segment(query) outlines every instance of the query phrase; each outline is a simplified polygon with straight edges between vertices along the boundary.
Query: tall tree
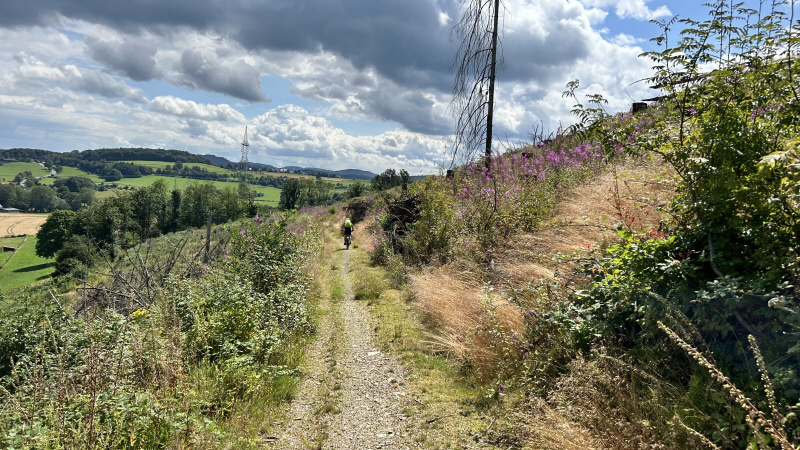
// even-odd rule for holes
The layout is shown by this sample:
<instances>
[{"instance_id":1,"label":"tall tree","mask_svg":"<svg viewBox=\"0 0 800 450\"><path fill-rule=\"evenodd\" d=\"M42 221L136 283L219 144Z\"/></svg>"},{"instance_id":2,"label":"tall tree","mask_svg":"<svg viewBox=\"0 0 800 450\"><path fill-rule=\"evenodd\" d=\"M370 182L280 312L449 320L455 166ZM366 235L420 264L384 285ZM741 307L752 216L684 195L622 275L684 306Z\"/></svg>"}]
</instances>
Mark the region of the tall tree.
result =
<instances>
[{"instance_id":1,"label":"tall tree","mask_svg":"<svg viewBox=\"0 0 800 450\"><path fill-rule=\"evenodd\" d=\"M279 204L281 208L289 210L291 209L295 209L301 194L301 182L296 178L290 178L285 182L281 191Z\"/></svg>"},{"instance_id":2,"label":"tall tree","mask_svg":"<svg viewBox=\"0 0 800 450\"><path fill-rule=\"evenodd\" d=\"M36 255L46 258L51 258L59 251L72 234L73 223L76 216L75 212L67 210L60 210L50 214L37 233L37 241L35 247Z\"/></svg>"},{"instance_id":3,"label":"tall tree","mask_svg":"<svg viewBox=\"0 0 800 450\"><path fill-rule=\"evenodd\" d=\"M460 155L464 160L473 157L480 147L484 146L485 163L488 168L491 162L495 81L498 64L502 65L502 56L498 57L499 39L498 40L499 14L502 4L501 0L461 0L467 4L460 21L453 29L453 33L460 39L461 43L453 64L457 69L450 108L456 120L456 135L453 151L453 162Z\"/></svg>"}]
</instances>

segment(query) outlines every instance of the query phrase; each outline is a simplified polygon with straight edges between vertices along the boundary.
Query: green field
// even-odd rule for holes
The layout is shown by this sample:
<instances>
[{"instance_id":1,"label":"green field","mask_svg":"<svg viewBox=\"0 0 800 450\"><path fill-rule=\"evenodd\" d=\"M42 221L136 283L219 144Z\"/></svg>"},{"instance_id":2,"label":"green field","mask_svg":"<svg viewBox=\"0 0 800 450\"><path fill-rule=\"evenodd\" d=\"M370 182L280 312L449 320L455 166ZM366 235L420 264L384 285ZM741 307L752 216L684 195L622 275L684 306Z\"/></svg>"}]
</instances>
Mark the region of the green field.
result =
<instances>
[{"instance_id":1,"label":"green field","mask_svg":"<svg viewBox=\"0 0 800 450\"><path fill-rule=\"evenodd\" d=\"M175 177L167 177L154 175L137 178L125 178L115 183L119 186L123 186L142 187L151 185L158 179L163 179L170 188L176 185L179 189L184 190L190 183L203 183L203 180L197 180ZM272 206L277 206L280 198L280 189L272 187L267 187L251 185L251 189L265 195L262 197L257 197L256 201ZM238 187L238 182L209 181L218 189L222 189L227 186Z\"/></svg>"},{"instance_id":2,"label":"green field","mask_svg":"<svg viewBox=\"0 0 800 450\"><path fill-rule=\"evenodd\" d=\"M7 246L12 247L19 247L25 239L24 235L19 237L0 238L0 248ZM11 252L0 252L0 269L9 260L12 254Z\"/></svg>"},{"instance_id":3,"label":"green field","mask_svg":"<svg viewBox=\"0 0 800 450\"><path fill-rule=\"evenodd\" d=\"M30 171L35 176L48 176L50 171L42 167L37 163L13 162L11 163L4 163L0 168L0 182L11 182L18 173L26 171Z\"/></svg>"},{"instance_id":4,"label":"green field","mask_svg":"<svg viewBox=\"0 0 800 450\"><path fill-rule=\"evenodd\" d=\"M201 167L210 172L222 174L233 174L237 172L231 170L208 164L200 163L184 163L184 166L191 167ZM125 162L132 163L138 165L149 167L155 169L159 168L163 169L174 164L172 163L161 161L130 160Z\"/></svg>"},{"instance_id":5,"label":"green field","mask_svg":"<svg viewBox=\"0 0 800 450\"><path fill-rule=\"evenodd\" d=\"M182 190L192 183L199 183L204 181L186 178L152 175L139 178L126 178L114 183L119 186L141 187L150 185L158 179L164 179L169 187L176 186ZM15 162L0 166L0 181L11 181L18 173L29 170L36 176L46 176L50 173L36 163L27 163ZM40 183L46 185L52 185L57 178L64 178L74 176L86 177L98 184L105 182L102 178L73 167L63 167L62 172L55 177L40 178ZM277 208L280 198L280 188L251 185L252 189L264 195L256 198L257 202ZM205 168L210 172L222 174L234 174L234 171L208 164L194 163L185 163L186 166L193 167L197 166ZM131 160L126 162L153 168L164 168L172 163L159 161ZM293 174L274 172L253 172L254 175L262 174L276 177L299 178L315 178L309 175ZM329 182L333 185L339 183L347 187L358 180L325 177L321 179ZM238 187L238 181L210 181L219 189L229 186ZM113 195L113 189L96 193L97 199L103 199Z\"/></svg>"},{"instance_id":6,"label":"green field","mask_svg":"<svg viewBox=\"0 0 800 450\"><path fill-rule=\"evenodd\" d=\"M97 184L103 183L105 181L97 175L85 172L77 168L64 166L62 168L62 172L58 174L55 178L51 177L45 178L40 179L40 183L44 185L52 185L56 179L61 178L66 178L76 176L88 178Z\"/></svg>"},{"instance_id":7,"label":"green field","mask_svg":"<svg viewBox=\"0 0 800 450\"><path fill-rule=\"evenodd\" d=\"M0 271L0 292L31 284L41 279L49 277L54 271L53 264L53 259L40 258L35 253L36 236L30 236L25 240L23 245L15 252ZM0 242L4 242L11 239L3 238Z\"/></svg>"}]
</instances>

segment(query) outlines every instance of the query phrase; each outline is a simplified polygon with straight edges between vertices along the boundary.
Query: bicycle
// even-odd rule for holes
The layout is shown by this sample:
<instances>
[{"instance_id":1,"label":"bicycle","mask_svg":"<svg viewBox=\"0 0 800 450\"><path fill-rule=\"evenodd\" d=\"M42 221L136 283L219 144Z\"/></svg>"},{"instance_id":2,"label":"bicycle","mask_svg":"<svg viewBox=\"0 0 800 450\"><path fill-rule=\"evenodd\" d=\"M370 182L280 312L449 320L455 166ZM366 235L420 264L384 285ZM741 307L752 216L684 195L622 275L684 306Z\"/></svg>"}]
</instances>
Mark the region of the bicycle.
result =
<instances>
[{"instance_id":1,"label":"bicycle","mask_svg":"<svg viewBox=\"0 0 800 450\"><path fill-rule=\"evenodd\" d=\"M346 249L350 250L349 249L349 247L351 243L351 236L349 235L345 235L345 239L344 242Z\"/></svg>"}]
</instances>

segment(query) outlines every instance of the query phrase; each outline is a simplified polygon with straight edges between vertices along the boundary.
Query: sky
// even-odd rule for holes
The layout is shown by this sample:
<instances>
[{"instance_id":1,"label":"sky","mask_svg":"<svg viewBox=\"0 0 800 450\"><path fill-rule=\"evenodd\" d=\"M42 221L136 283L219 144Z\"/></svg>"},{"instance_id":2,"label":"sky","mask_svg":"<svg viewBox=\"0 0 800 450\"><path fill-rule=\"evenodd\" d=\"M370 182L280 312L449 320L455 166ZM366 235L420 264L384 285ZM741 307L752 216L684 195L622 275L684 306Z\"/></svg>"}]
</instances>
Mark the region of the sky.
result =
<instances>
[{"instance_id":1,"label":"sky","mask_svg":"<svg viewBox=\"0 0 800 450\"><path fill-rule=\"evenodd\" d=\"M237 162L246 126L251 161L281 166L294 165L332 169L356 168L379 173L387 168L406 169L413 175L433 173L449 164L454 124L449 108L454 78L453 61L458 44L450 31L461 15L462 0L1 0L0 5L0 149L19 147L62 151L122 147L155 147L218 155ZM609 100L608 111L627 110L631 103L655 95L641 80L651 75L651 61L638 55L654 46L649 40L660 32L650 20L704 16L697 0L503 0L501 43L506 66L497 79L495 133L498 151L527 142L534 127L550 132L573 123L572 100L561 98L567 81L580 79L581 94L600 93Z\"/></svg>"}]
</instances>

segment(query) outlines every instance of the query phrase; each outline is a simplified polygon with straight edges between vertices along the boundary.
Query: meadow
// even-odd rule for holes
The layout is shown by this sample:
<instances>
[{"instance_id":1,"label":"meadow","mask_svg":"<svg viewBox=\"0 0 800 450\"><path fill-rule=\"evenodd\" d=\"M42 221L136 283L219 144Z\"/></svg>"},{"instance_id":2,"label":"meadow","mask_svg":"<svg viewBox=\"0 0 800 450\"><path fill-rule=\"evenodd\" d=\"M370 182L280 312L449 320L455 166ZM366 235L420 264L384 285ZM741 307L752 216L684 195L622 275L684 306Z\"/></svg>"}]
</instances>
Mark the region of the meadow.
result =
<instances>
[{"instance_id":1,"label":"meadow","mask_svg":"<svg viewBox=\"0 0 800 450\"><path fill-rule=\"evenodd\" d=\"M77 176L83 177L91 179L95 183L99 184L105 181L97 175L88 173L84 171L74 167L70 167L64 166L59 174L54 177L41 178L39 183L46 185L52 185L56 179L61 178L66 178L70 177Z\"/></svg>"},{"instance_id":2,"label":"meadow","mask_svg":"<svg viewBox=\"0 0 800 450\"><path fill-rule=\"evenodd\" d=\"M236 173L236 171L231 170L209 164L197 163L184 163L184 167L199 167L205 169L209 172L223 174L227 174L231 175ZM123 161L137 165L149 167L153 169L164 169L168 166L172 166L174 163L159 161L133 160Z\"/></svg>"},{"instance_id":3,"label":"meadow","mask_svg":"<svg viewBox=\"0 0 800 450\"><path fill-rule=\"evenodd\" d=\"M30 171L35 176L48 176L50 171L42 167L38 163L18 162L14 162L10 163L5 163L0 166L0 182L11 182L18 173L26 171Z\"/></svg>"},{"instance_id":4,"label":"meadow","mask_svg":"<svg viewBox=\"0 0 800 450\"><path fill-rule=\"evenodd\" d=\"M13 247L15 248L19 246L24 242L25 238L23 235L19 237L14 237L0 238L0 247ZM7 261L12 257L13 252L2 252L0 255L0 270L4 266Z\"/></svg>"},{"instance_id":5,"label":"meadow","mask_svg":"<svg viewBox=\"0 0 800 450\"><path fill-rule=\"evenodd\" d=\"M36 255L35 248L37 239L34 235L26 238L0 238L0 245L17 246L18 250L8 257L6 252L0 258L1 267L0 271L0 292L6 291L35 283L50 276L54 271L52 259L42 258Z\"/></svg>"},{"instance_id":6,"label":"meadow","mask_svg":"<svg viewBox=\"0 0 800 450\"><path fill-rule=\"evenodd\" d=\"M186 187L193 183L203 183L207 181L176 177L167 177L156 175L151 175L138 178L126 178L115 183L118 186L142 187L149 186L159 179L164 180L169 187L176 186L183 191ZM264 195L256 198L256 202L264 203L270 206L277 206L280 198L280 189L272 187L267 187L255 185L251 185L251 189ZM208 181L220 190L226 187L238 187L238 182ZM110 191L106 191L106 195L110 195Z\"/></svg>"}]
</instances>

